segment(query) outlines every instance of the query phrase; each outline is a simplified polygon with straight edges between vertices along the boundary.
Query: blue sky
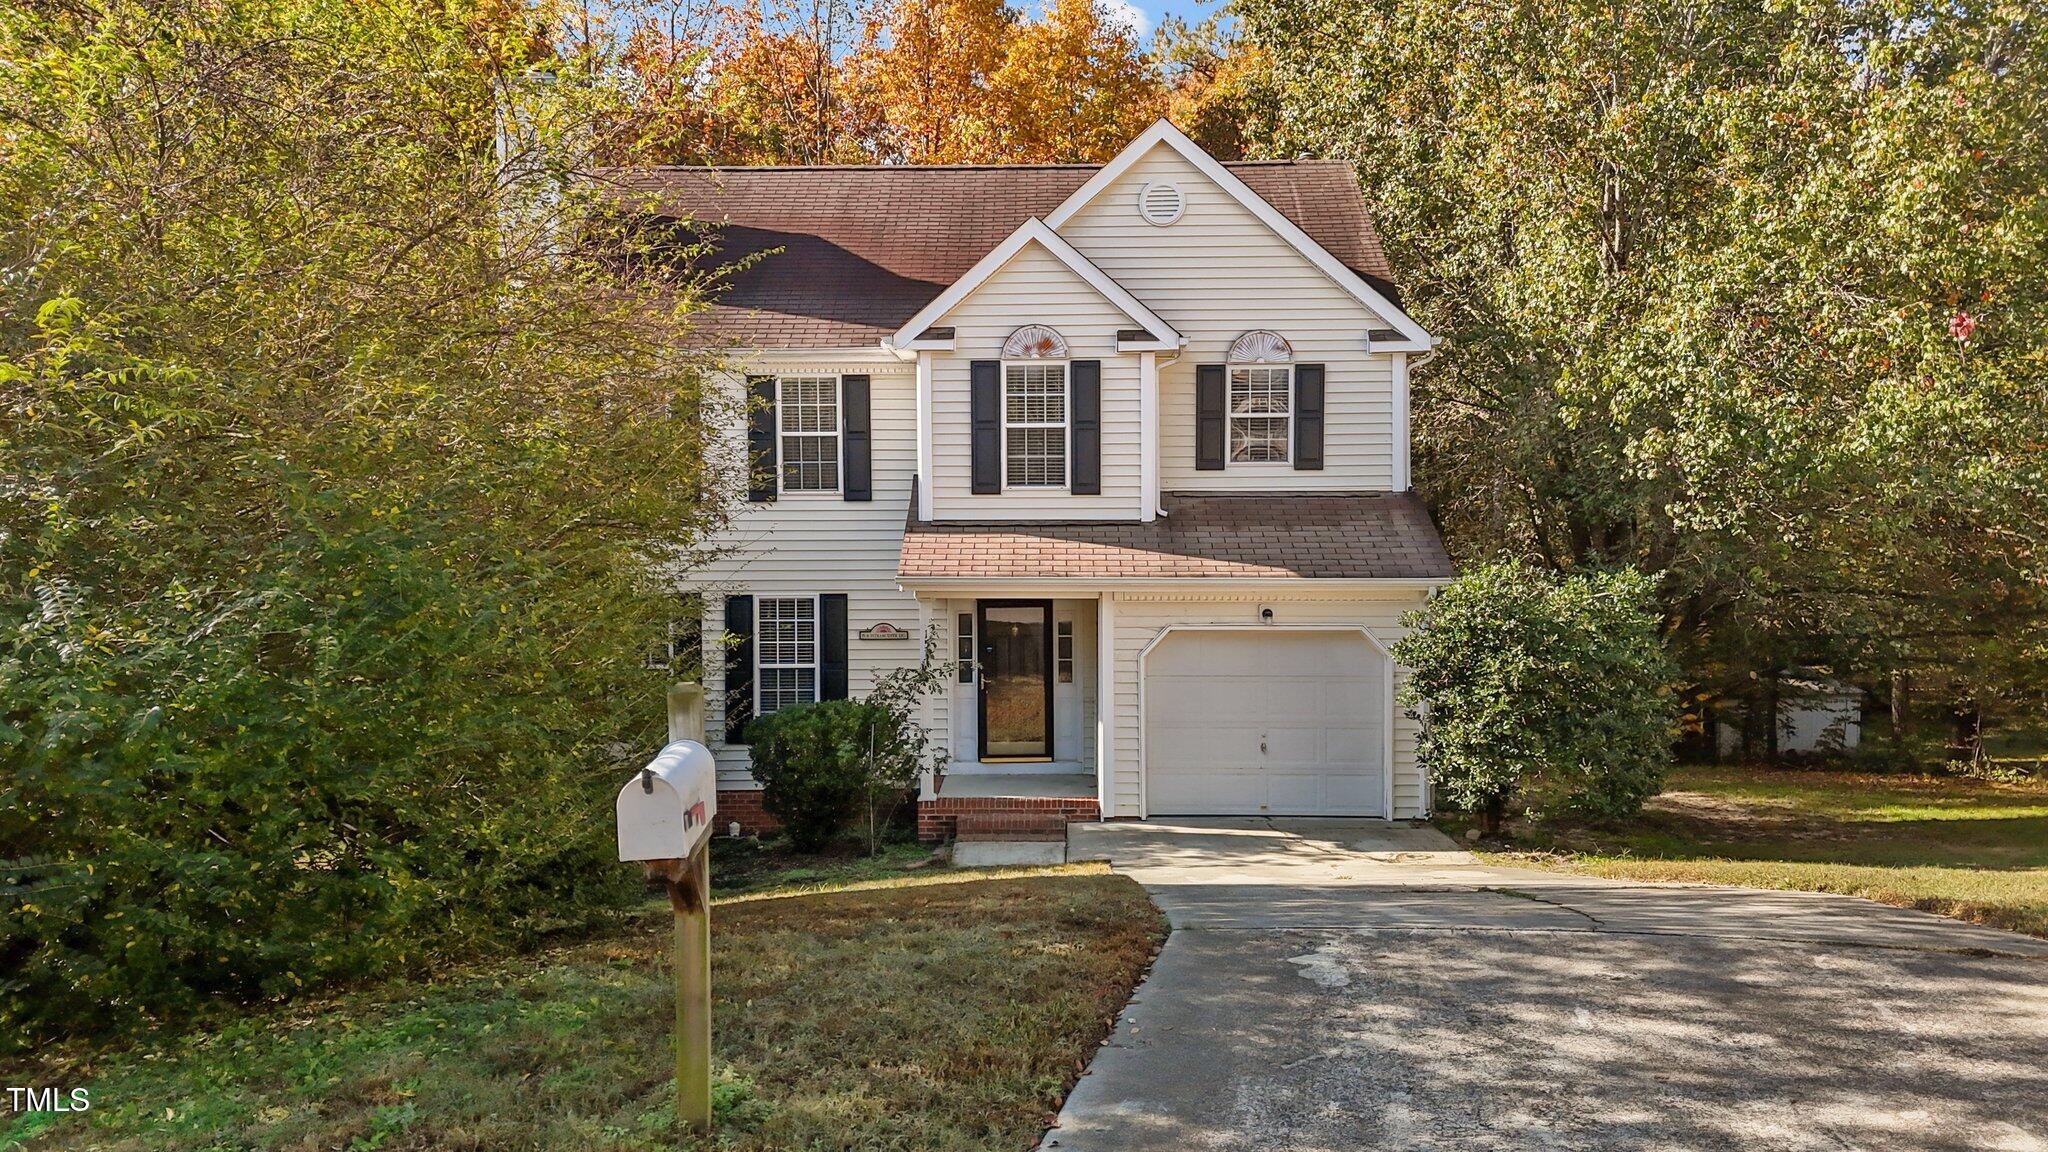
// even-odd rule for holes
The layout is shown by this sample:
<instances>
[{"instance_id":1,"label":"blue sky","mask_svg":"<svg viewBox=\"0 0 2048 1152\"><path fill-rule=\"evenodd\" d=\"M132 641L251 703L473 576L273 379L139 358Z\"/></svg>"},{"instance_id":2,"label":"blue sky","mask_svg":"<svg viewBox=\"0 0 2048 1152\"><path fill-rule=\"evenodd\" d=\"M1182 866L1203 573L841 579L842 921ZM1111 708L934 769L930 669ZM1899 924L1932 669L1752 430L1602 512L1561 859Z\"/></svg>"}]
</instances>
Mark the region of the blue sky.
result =
<instances>
[{"instance_id":1,"label":"blue sky","mask_svg":"<svg viewBox=\"0 0 2048 1152\"><path fill-rule=\"evenodd\" d=\"M1205 19L1222 5L1223 0L1101 0L1104 6L1113 10L1124 10L1139 27L1140 33L1148 37L1157 26L1160 19L1169 15L1178 15L1192 23Z\"/></svg>"}]
</instances>

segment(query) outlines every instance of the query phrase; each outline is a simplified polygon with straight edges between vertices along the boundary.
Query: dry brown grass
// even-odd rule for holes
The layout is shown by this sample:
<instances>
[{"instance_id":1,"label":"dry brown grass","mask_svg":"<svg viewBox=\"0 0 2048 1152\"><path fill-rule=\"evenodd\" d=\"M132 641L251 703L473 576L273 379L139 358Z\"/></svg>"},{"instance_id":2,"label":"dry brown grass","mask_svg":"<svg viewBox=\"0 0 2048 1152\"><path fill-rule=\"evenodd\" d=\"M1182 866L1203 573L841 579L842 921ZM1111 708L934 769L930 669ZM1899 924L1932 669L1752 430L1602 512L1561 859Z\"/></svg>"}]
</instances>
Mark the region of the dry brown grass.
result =
<instances>
[{"instance_id":1,"label":"dry brown grass","mask_svg":"<svg viewBox=\"0 0 2048 1152\"><path fill-rule=\"evenodd\" d=\"M714 909L718 1148L922 1149L940 1151L1030 1148L1164 939L1164 922L1134 883L1096 867L1001 878L947 872L866 881L858 890L739 897ZM22 1072L31 1082L89 1086L95 1108L82 1117L6 1117L0 1139L34 1149L673 1149L667 916L663 910L618 937L246 1019L207 1035L111 1056L77 1055Z\"/></svg>"}]
</instances>

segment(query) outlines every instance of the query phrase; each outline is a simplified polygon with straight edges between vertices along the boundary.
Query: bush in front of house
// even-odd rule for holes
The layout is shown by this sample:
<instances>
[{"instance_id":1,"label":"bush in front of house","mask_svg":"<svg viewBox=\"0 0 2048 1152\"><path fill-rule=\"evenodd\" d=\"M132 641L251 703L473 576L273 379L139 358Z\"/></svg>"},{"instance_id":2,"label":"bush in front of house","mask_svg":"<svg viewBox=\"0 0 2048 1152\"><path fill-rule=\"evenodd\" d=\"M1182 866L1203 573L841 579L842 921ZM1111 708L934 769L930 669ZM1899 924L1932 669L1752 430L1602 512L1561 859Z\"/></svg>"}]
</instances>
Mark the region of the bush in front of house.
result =
<instances>
[{"instance_id":1,"label":"bush in front of house","mask_svg":"<svg viewBox=\"0 0 2048 1152\"><path fill-rule=\"evenodd\" d=\"M946 684L948 665L940 660L937 631L927 634L920 664L891 671L879 678L865 700L830 700L785 708L750 722L746 734L751 748L752 774L763 787L763 808L778 819L793 848L816 853L860 817L870 854L878 850L881 832L892 812L926 767L935 767L944 754L931 748L930 734L915 717L923 699Z\"/></svg>"},{"instance_id":2,"label":"bush in front of house","mask_svg":"<svg viewBox=\"0 0 2048 1152\"><path fill-rule=\"evenodd\" d=\"M1394 647L1395 659L1410 670L1403 698L1422 725L1417 752L1441 801L1479 814L1488 833L1512 810L1537 818L1565 812L1598 817L1630 815L1659 790L1670 756L1677 706L1670 686L1676 674L1660 638L1651 577L1629 570L1560 575L1515 562L1473 569L1447 586L1407 621L1414 631Z\"/></svg>"},{"instance_id":3,"label":"bush in front of house","mask_svg":"<svg viewBox=\"0 0 2048 1152\"><path fill-rule=\"evenodd\" d=\"M869 766L876 750L887 746L896 733L897 721L886 709L866 701L839 699L787 707L752 721L748 728L754 778L762 784L764 810L776 817L794 849L806 852L820 851L851 823L868 792Z\"/></svg>"}]
</instances>

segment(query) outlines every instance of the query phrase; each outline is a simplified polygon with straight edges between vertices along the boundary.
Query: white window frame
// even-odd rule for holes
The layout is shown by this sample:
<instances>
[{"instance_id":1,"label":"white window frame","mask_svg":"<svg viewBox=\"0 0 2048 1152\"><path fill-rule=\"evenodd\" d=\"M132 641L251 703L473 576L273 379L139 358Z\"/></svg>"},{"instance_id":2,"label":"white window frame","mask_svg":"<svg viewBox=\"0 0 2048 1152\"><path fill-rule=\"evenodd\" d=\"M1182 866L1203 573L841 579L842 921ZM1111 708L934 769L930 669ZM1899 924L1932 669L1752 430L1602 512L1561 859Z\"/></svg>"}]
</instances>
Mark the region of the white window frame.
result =
<instances>
[{"instance_id":1,"label":"white window frame","mask_svg":"<svg viewBox=\"0 0 2048 1152\"><path fill-rule=\"evenodd\" d=\"M775 710L763 710L766 682L765 672L771 670L810 670L812 674L810 699L796 703L817 703L821 689L822 655L821 601L818 594L790 594L768 595L756 594L754 600L754 711L756 716L770 715ZM766 604L772 601L808 601L811 606L811 662L770 663L765 660L766 650L763 622Z\"/></svg>"},{"instance_id":2,"label":"white window frame","mask_svg":"<svg viewBox=\"0 0 2048 1152\"><path fill-rule=\"evenodd\" d=\"M1045 491L1065 490L1070 487L1072 464L1071 420L1072 414L1071 361L1064 359L1026 359L1000 361L1001 389L999 398L1002 414L1002 473L1004 490ZM1057 368L1060 373L1062 404L1062 419L1059 423L1031 422L1012 423L1009 416L1009 370L1013 368ZM1057 429L1061 432L1062 454L1062 471L1058 481L1039 484L1011 483L1010 478L1010 434L1013 427L1023 429Z\"/></svg>"},{"instance_id":3,"label":"white window frame","mask_svg":"<svg viewBox=\"0 0 2048 1152\"><path fill-rule=\"evenodd\" d=\"M798 373L776 376L776 407L775 416L777 440L776 477L778 495L831 497L843 494L845 481L844 410L843 376L829 373ZM832 432L790 432L785 430L783 423L785 408L784 389L788 382L800 380L827 380L832 381L834 425ZM789 465L788 442L792 439L831 439L834 444L835 473L836 483L830 488L789 488L786 483L787 469Z\"/></svg>"},{"instance_id":4,"label":"white window frame","mask_svg":"<svg viewBox=\"0 0 2048 1152\"><path fill-rule=\"evenodd\" d=\"M1263 469L1291 468L1294 461L1293 435L1296 416L1293 405L1295 390L1295 365L1288 364L1256 363L1240 362L1226 365L1225 415L1226 419L1226 468ZM1284 373L1284 387L1285 409L1279 412L1238 413L1235 402L1236 377L1241 371L1247 375L1246 388L1250 390L1250 372L1271 371ZM1279 459L1263 460L1238 460L1237 422L1241 419L1281 419L1285 429L1281 439L1283 454Z\"/></svg>"}]
</instances>

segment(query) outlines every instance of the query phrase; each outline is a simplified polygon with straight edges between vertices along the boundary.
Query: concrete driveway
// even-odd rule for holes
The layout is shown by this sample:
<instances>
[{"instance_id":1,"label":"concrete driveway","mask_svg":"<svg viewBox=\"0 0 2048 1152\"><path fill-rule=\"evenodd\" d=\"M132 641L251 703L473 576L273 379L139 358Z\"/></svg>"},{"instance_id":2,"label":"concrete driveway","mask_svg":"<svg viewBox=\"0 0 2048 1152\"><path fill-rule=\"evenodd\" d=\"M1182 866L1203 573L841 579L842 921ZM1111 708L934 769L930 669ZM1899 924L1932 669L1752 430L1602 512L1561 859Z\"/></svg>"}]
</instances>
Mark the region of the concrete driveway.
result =
<instances>
[{"instance_id":1,"label":"concrete driveway","mask_svg":"<svg viewBox=\"0 0 2048 1152\"><path fill-rule=\"evenodd\" d=\"M1104 858L1145 885L1175 929L1152 972L1041 1145L1062 1152L1415 1149L2048 1149L2048 942L1848 898L1695 886L1629 884L1483 865L1433 830L1367 821L1219 820L1073 826L1071 858Z\"/></svg>"}]
</instances>

